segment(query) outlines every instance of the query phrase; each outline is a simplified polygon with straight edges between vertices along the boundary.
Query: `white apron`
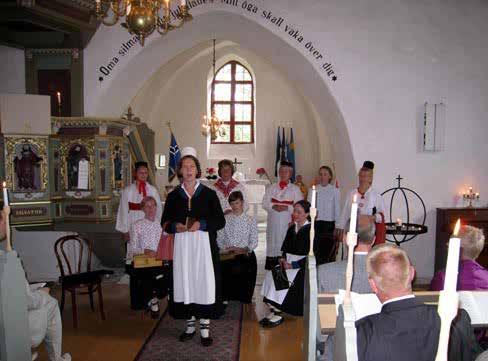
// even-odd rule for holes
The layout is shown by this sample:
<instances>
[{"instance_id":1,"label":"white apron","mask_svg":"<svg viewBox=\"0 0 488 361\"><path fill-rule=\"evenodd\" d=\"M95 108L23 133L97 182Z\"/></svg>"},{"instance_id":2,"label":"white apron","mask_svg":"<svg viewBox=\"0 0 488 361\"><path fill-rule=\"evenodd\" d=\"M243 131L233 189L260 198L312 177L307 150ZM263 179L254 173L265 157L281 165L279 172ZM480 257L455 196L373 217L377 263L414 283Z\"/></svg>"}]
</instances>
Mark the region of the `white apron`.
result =
<instances>
[{"instance_id":1,"label":"white apron","mask_svg":"<svg viewBox=\"0 0 488 361\"><path fill-rule=\"evenodd\" d=\"M276 290L273 278L271 271L267 271L265 277L261 291L261 295L272 301L276 302L278 304L282 304L290 288L281 290ZM293 282L300 269L289 269L285 271L289 282ZM306 257L302 255L286 254L286 259L289 263L298 261Z\"/></svg>"},{"instance_id":2,"label":"white apron","mask_svg":"<svg viewBox=\"0 0 488 361\"><path fill-rule=\"evenodd\" d=\"M291 221L291 211L278 212L273 209L268 212L267 222L266 237L267 242L266 247L266 257L279 257L282 253L281 248L287 232L289 225Z\"/></svg>"},{"instance_id":3,"label":"white apron","mask_svg":"<svg viewBox=\"0 0 488 361\"><path fill-rule=\"evenodd\" d=\"M189 304L193 303L203 305L207 305L215 303L215 278L209 239L208 232L197 231L195 232L184 232L175 234L174 245L173 274L174 302L179 303Z\"/></svg>"}]
</instances>

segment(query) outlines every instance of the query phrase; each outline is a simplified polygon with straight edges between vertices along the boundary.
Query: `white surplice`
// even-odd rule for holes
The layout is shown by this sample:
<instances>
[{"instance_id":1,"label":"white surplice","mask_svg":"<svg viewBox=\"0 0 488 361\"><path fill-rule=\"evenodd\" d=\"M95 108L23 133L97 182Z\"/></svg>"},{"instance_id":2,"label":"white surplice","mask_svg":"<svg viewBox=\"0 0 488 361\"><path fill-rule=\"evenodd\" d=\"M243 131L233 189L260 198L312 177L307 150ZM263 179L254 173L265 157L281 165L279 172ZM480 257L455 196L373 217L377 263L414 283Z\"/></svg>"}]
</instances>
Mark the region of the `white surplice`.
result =
<instances>
[{"instance_id":1,"label":"white surplice","mask_svg":"<svg viewBox=\"0 0 488 361\"><path fill-rule=\"evenodd\" d=\"M209 305L215 303L215 278L208 232L200 231L194 232L184 232L175 234L174 245L173 273L174 298L174 302L181 302L185 304L192 304Z\"/></svg>"},{"instance_id":2,"label":"white surplice","mask_svg":"<svg viewBox=\"0 0 488 361\"><path fill-rule=\"evenodd\" d=\"M266 241L267 239L266 250L266 257L277 257L282 254L281 249L284 239L290 223L293 210L293 205L297 202L303 199L303 195L298 186L290 183L283 189L281 189L278 183L268 187L263 198L262 206L268 212L267 220ZM287 211L279 212L271 208L277 204L282 204L288 207Z\"/></svg>"}]
</instances>

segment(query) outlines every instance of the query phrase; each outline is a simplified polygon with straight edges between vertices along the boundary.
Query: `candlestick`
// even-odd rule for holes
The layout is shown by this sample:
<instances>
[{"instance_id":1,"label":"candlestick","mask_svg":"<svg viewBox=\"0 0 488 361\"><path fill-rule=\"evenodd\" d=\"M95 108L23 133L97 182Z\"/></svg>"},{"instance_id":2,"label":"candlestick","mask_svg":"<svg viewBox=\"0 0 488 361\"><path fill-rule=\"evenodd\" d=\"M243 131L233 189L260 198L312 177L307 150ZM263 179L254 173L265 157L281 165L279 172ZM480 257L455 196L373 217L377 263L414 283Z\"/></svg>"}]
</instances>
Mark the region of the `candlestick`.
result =
<instances>
[{"instance_id":1,"label":"candlestick","mask_svg":"<svg viewBox=\"0 0 488 361\"><path fill-rule=\"evenodd\" d=\"M316 188L314 184L312 187L312 189L311 204L311 208L316 208Z\"/></svg>"},{"instance_id":2,"label":"candlestick","mask_svg":"<svg viewBox=\"0 0 488 361\"><path fill-rule=\"evenodd\" d=\"M460 225L460 219L458 219L453 233L453 237L449 241L449 245L447 262L444 286L444 290L449 291L456 291L458 274L459 259L460 249L460 238L457 237L459 231Z\"/></svg>"},{"instance_id":3,"label":"candlestick","mask_svg":"<svg viewBox=\"0 0 488 361\"><path fill-rule=\"evenodd\" d=\"M8 191L6 186L6 182L4 181L2 184L3 189L3 193L4 207L8 207L9 205L8 195Z\"/></svg>"},{"instance_id":4,"label":"candlestick","mask_svg":"<svg viewBox=\"0 0 488 361\"><path fill-rule=\"evenodd\" d=\"M358 208L357 197L356 193L353 198L353 201L351 207L350 225L349 232L352 233L356 233L357 212Z\"/></svg>"}]
</instances>

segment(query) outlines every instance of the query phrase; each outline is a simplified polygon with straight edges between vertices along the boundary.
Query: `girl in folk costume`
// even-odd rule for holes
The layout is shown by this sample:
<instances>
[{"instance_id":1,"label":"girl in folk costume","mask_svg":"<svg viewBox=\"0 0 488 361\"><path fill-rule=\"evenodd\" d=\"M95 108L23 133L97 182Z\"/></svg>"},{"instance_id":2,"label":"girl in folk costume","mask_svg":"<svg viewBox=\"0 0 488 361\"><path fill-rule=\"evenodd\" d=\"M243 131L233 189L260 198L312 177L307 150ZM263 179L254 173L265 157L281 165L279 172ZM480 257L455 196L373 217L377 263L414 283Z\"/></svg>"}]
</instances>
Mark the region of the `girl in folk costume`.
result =
<instances>
[{"instance_id":1,"label":"girl in folk costume","mask_svg":"<svg viewBox=\"0 0 488 361\"><path fill-rule=\"evenodd\" d=\"M216 240L217 231L225 226L225 219L219 201L215 192L202 184L197 180L201 175L200 163L196 157L196 151L192 148L185 148L182 152L182 157L178 163L177 174L182 180L182 184L178 186L168 195L165 205L162 221L168 233L174 234L173 279L169 295L169 312L174 318L187 320L187 328L178 338L182 342L192 339L195 334L196 318L200 318L200 326L201 342L203 346L210 346L213 342L210 336L210 319L219 318L223 312L221 294L219 252Z\"/></svg>"},{"instance_id":2,"label":"girl in folk costume","mask_svg":"<svg viewBox=\"0 0 488 361\"><path fill-rule=\"evenodd\" d=\"M335 260L335 244L334 235L335 223L339 221L340 215L340 194L339 189L331 184L333 177L333 173L331 168L327 166L323 166L319 168L318 183L316 189L316 195L317 217L315 223L315 232L314 251L316 255L317 265L323 264L327 262L331 262ZM309 193L308 201L311 202L312 191L310 188Z\"/></svg>"},{"instance_id":3,"label":"girl in folk costume","mask_svg":"<svg viewBox=\"0 0 488 361\"><path fill-rule=\"evenodd\" d=\"M231 213L226 215L226 226L217 233L217 242L222 255L221 262L223 299L227 301L230 300L236 300L246 303L251 303L256 281L257 269L257 262L254 250L258 244L258 229L256 220L245 213L243 208L244 200L242 193L239 191L234 191L229 196L229 202L232 209Z\"/></svg>"},{"instance_id":4,"label":"girl in folk costume","mask_svg":"<svg viewBox=\"0 0 488 361\"><path fill-rule=\"evenodd\" d=\"M294 206L293 216L295 221L288 229L281 249L283 253L279 261L281 268L285 270L287 279L289 283L289 288L278 290L276 289L275 278L272 273L268 270L264 280L261 293L264 297L264 302L268 304L271 311L269 315L261 320L260 323L263 327L269 328L277 326L283 322L282 312L297 316L303 316L305 273L306 260L310 249L310 224L308 219L310 210L310 202L302 200L296 203Z\"/></svg>"},{"instance_id":5,"label":"girl in folk costume","mask_svg":"<svg viewBox=\"0 0 488 361\"><path fill-rule=\"evenodd\" d=\"M162 240L167 235L163 233L159 218L156 218L157 206L156 200L152 196L147 196L141 202L141 207L144 214L144 218L138 220L131 225L130 230L130 243L127 251L131 258L136 255L144 254L150 257L156 257L159 244ZM164 273L163 267L136 268L132 265L128 265L127 270L130 276L130 286L131 308L137 310L149 305L151 309L152 316L155 317L159 314L159 300L166 295L164 278L158 276Z\"/></svg>"},{"instance_id":6,"label":"girl in folk costume","mask_svg":"<svg viewBox=\"0 0 488 361\"><path fill-rule=\"evenodd\" d=\"M384 201L382 195L372 187L374 163L370 161L365 161L358 174L359 182L359 186L349 192L346 198L344 207L339 221L336 227L337 229L337 235L339 239L343 239L344 227L349 220L353 198L356 194L358 205L358 213L361 215L368 215L372 221L376 223L376 240L375 242L377 245L385 242L385 210Z\"/></svg>"},{"instance_id":7,"label":"girl in folk costume","mask_svg":"<svg viewBox=\"0 0 488 361\"><path fill-rule=\"evenodd\" d=\"M292 220L293 205L298 201L304 199L299 187L289 182L293 173L293 166L291 162L281 161L279 171L279 182L268 187L265 192L262 203L263 208L268 212L267 221L266 242L266 260L265 269L270 270L278 263L278 259L281 255L281 249L289 224Z\"/></svg>"},{"instance_id":8,"label":"girl in folk costume","mask_svg":"<svg viewBox=\"0 0 488 361\"><path fill-rule=\"evenodd\" d=\"M240 191L244 198L244 212L246 212L248 208L247 197L245 186L241 183L234 179L232 177L235 172L234 164L229 159L223 159L218 164L218 174L220 178L213 184L213 188L216 192L220 202L223 211L225 215L231 213L232 209L229 203L228 198L230 194L235 191Z\"/></svg>"},{"instance_id":9,"label":"girl in folk costume","mask_svg":"<svg viewBox=\"0 0 488 361\"><path fill-rule=\"evenodd\" d=\"M160 197L156 188L147 182L148 176L148 164L145 162L135 162L135 182L123 189L118 209L116 224L116 230L123 233L125 242L131 242L129 231L132 224L138 220L144 218L144 213L141 208L141 202L144 197L151 196L156 200L156 214L155 219L160 219L162 214L162 207ZM134 247L129 243L127 247L126 264L130 265L132 261L132 257L129 251Z\"/></svg>"}]
</instances>

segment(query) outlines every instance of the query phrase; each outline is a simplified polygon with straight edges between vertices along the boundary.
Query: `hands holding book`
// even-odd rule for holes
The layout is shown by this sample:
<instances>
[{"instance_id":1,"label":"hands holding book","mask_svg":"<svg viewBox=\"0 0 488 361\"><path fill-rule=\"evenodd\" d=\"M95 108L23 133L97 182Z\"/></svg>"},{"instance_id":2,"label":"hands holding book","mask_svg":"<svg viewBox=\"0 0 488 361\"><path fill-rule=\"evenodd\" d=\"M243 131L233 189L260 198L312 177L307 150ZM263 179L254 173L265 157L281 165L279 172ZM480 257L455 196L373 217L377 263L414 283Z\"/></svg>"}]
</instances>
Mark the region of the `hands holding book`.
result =
<instances>
[{"instance_id":1,"label":"hands holding book","mask_svg":"<svg viewBox=\"0 0 488 361\"><path fill-rule=\"evenodd\" d=\"M176 226L176 231L177 233L188 232L195 232L199 230L200 228L200 222L192 218L188 217L186 223L187 224L177 223Z\"/></svg>"}]
</instances>

